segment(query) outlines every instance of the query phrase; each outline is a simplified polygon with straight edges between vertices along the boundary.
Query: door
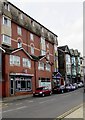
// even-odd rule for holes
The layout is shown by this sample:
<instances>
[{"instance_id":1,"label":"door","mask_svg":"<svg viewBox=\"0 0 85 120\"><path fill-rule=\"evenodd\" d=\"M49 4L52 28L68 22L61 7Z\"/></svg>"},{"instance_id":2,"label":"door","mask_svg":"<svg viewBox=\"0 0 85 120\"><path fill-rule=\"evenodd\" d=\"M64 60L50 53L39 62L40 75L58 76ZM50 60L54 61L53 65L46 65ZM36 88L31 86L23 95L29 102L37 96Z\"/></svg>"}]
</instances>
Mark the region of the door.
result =
<instances>
[{"instance_id":1,"label":"door","mask_svg":"<svg viewBox=\"0 0 85 120\"><path fill-rule=\"evenodd\" d=\"M14 95L14 80L15 79L11 78L10 85L10 94L13 95Z\"/></svg>"}]
</instances>

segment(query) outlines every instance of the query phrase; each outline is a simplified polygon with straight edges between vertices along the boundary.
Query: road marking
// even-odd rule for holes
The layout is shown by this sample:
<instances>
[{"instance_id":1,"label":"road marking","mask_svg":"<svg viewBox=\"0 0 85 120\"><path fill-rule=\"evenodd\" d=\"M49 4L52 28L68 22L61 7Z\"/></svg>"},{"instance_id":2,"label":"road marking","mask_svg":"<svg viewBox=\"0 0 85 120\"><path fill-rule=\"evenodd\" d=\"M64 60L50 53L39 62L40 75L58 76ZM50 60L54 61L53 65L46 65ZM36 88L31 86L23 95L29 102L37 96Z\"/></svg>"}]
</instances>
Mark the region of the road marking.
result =
<instances>
[{"instance_id":1,"label":"road marking","mask_svg":"<svg viewBox=\"0 0 85 120\"><path fill-rule=\"evenodd\" d=\"M18 103L15 105L21 105L23 103Z\"/></svg>"},{"instance_id":2,"label":"road marking","mask_svg":"<svg viewBox=\"0 0 85 120\"><path fill-rule=\"evenodd\" d=\"M31 102L35 102L33 101L27 101L31 103Z\"/></svg>"},{"instance_id":3,"label":"road marking","mask_svg":"<svg viewBox=\"0 0 85 120\"><path fill-rule=\"evenodd\" d=\"M46 102L55 100L55 98L48 100L39 102L39 104L46 103Z\"/></svg>"},{"instance_id":4,"label":"road marking","mask_svg":"<svg viewBox=\"0 0 85 120\"><path fill-rule=\"evenodd\" d=\"M53 120L58 120L56 119L61 120L64 118L68 115L70 114L82 106L84 105L82 104L81 104L77 106L64 113Z\"/></svg>"},{"instance_id":5,"label":"road marking","mask_svg":"<svg viewBox=\"0 0 85 120\"><path fill-rule=\"evenodd\" d=\"M28 106L23 106L15 109L12 109L4 111L2 112L4 113L13 111L25 108ZM0 113L1 113L1 112L0 111Z\"/></svg>"}]
</instances>

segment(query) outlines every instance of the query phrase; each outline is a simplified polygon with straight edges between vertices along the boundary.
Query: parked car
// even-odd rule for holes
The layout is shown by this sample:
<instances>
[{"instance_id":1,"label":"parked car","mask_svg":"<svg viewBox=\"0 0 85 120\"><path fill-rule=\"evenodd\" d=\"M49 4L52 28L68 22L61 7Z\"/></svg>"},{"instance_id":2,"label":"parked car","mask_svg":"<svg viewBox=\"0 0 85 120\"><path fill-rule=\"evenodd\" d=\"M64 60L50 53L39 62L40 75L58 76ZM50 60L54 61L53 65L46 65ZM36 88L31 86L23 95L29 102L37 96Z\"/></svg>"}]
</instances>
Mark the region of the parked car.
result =
<instances>
[{"instance_id":1,"label":"parked car","mask_svg":"<svg viewBox=\"0 0 85 120\"><path fill-rule=\"evenodd\" d=\"M78 88L80 88L84 86L83 82L78 82L77 85L78 83Z\"/></svg>"},{"instance_id":2,"label":"parked car","mask_svg":"<svg viewBox=\"0 0 85 120\"><path fill-rule=\"evenodd\" d=\"M76 89L76 86L72 84L70 84L71 88L71 92L72 91Z\"/></svg>"},{"instance_id":3,"label":"parked car","mask_svg":"<svg viewBox=\"0 0 85 120\"><path fill-rule=\"evenodd\" d=\"M78 88L78 84L77 83L73 83L73 85L74 85L77 90Z\"/></svg>"},{"instance_id":4,"label":"parked car","mask_svg":"<svg viewBox=\"0 0 85 120\"><path fill-rule=\"evenodd\" d=\"M53 93L64 93L65 91L65 86L63 85L58 85L60 86L55 86L53 89Z\"/></svg>"},{"instance_id":5,"label":"parked car","mask_svg":"<svg viewBox=\"0 0 85 120\"><path fill-rule=\"evenodd\" d=\"M33 91L33 96L43 96L43 97L47 95L51 95L52 93L53 92L49 89L47 88L49 87L38 87L35 91L34 93Z\"/></svg>"},{"instance_id":6,"label":"parked car","mask_svg":"<svg viewBox=\"0 0 85 120\"><path fill-rule=\"evenodd\" d=\"M71 85L67 84L65 86L65 92L68 92L72 90L72 89Z\"/></svg>"}]
</instances>

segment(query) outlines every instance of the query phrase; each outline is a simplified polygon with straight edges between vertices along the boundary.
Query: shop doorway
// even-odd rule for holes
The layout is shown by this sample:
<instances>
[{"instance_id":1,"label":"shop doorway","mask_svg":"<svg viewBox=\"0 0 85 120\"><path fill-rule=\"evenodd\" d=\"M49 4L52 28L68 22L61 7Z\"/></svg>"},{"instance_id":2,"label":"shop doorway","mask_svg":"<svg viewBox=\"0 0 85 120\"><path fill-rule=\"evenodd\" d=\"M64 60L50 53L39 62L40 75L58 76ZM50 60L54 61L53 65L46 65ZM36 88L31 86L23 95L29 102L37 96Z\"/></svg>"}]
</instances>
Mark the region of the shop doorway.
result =
<instances>
[{"instance_id":1,"label":"shop doorway","mask_svg":"<svg viewBox=\"0 0 85 120\"><path fill-rule=\"evenodd\" d=\"M11 87L10 94L13 95L14 95L14 82L13 78L11 78L10 83L10 89Z\"/></svg>"}]
</instances>

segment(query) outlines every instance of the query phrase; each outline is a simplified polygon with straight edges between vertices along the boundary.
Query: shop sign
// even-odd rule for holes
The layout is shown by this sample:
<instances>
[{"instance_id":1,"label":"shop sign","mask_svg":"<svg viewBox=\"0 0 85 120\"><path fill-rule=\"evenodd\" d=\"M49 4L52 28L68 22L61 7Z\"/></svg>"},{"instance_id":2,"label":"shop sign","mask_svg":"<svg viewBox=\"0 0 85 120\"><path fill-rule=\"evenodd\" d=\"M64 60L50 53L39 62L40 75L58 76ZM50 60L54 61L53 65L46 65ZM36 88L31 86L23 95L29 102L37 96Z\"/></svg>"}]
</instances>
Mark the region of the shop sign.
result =
<instances>
[{"instance_id":1,"label":"shop sign","mask_svg":"<svg viewBox=\"0 0 85 120\"><path fill-rule=\"evenodd\" d=\"M42 87L40 86L45 86L49 88L50 90L51 88L51 82L43 82L39 81L39 86Z\"/></svg>"}]
</instances>

